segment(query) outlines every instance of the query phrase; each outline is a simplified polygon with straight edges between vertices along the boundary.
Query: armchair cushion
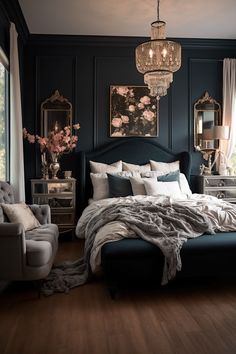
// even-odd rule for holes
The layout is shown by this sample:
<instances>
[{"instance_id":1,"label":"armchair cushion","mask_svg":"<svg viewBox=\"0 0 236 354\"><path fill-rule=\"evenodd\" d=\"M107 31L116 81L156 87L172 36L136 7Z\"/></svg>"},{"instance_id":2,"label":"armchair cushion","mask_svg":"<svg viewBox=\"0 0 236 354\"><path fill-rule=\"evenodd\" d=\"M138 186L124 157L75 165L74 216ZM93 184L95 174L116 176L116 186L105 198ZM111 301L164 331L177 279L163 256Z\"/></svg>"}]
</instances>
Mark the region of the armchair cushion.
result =
<instances>
[{"instance_id":1,"label":"armchair cushion","mask_svg":"<svg viewBox=\"0 0 236 354\"><path fill-rule=\"evenodd\" d=\"M52 248L51 244L47 241L42 241L28 240L26 243L26 259L27 265L29 265L35 267L46 265L48 263L49 263L53 255Z\"/></svg>"},{"instance_id":2,"label":"armchair cushion","mask_svg":"<svg viewBox=\"0 0 236 354\"><path fill-rule=\"evenodd\" d=\"M29 205L30 208L36 218L37 218L41 225L46 224L50 224L51 222L51 211L49 205L42 205L32 204L34 205Z\"/></svg>"},{"instance_id":3,"label":"armchair cushion","mask_svg":"<svg viewBox=\"0 0 236 354\"><path fill-rule=\"evenodd\" d=\"M24 203L19 203L15 204L2 204L2 207L7 216L12 223L21 223L26 231L29 230L39 227L40 225L39 221L36 218L29 207Z\"/></svg>"}]
</instances>

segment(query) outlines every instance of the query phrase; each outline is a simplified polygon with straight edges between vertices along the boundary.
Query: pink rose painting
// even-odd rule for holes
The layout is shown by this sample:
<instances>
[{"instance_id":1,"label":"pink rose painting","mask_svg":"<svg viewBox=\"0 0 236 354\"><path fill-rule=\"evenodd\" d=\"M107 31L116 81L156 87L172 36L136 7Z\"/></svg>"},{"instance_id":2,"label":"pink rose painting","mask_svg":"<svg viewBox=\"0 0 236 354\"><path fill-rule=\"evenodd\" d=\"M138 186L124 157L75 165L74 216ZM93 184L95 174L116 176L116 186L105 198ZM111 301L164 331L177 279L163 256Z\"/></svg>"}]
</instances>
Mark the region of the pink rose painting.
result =
<instances>
[{"instance_id":1,"label":"pink rose painting","mask_svg":"<svg viewBox=\"0 0 236 354\"><path fill-rule=\"evenodd\" d=\"M143 137L154 137L158 136L159 110L159 103L156 98L151 96L148 87L144 86L119 86L110 86L110 137L128 137L132 136Z\"/></svg>"}]
</instances>

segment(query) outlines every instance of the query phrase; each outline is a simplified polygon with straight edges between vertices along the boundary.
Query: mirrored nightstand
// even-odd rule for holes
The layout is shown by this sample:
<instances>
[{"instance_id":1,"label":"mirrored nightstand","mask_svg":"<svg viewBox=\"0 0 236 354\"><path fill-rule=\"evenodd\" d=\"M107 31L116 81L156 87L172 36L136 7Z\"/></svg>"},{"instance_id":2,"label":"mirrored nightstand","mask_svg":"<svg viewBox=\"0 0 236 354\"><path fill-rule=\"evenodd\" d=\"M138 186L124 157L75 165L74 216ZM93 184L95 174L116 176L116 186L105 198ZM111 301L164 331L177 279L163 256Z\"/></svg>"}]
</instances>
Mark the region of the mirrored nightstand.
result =
<instances>
[{"instance_id":1,"label":"mirrored nightstand","mask_svg":"<svg viewBox=\"0 0 236 354\"><path fill-rule=\"evenodd\" d=\"M52 223L57 224L61 233L70 230L74 230L75 226L76 206L76 179L72 178L66 179L50 179L46 180L42 179L32 179L31 183L32 203L39 204L48 204L51 209L51 217Z\"/></svg>"},{"instance_id":2,"label":"mirrored nightstand","mask_svg":"<svg viewBox=\"0 0 236 354\"><path fill-rule=\"evenodd\" d=\"M211 175L209 176L198 176L199 180L199 193L208 194L227 201L229 202L236 203L236 176L227 176L215 175Z\"/></svg>"}]
</instances>

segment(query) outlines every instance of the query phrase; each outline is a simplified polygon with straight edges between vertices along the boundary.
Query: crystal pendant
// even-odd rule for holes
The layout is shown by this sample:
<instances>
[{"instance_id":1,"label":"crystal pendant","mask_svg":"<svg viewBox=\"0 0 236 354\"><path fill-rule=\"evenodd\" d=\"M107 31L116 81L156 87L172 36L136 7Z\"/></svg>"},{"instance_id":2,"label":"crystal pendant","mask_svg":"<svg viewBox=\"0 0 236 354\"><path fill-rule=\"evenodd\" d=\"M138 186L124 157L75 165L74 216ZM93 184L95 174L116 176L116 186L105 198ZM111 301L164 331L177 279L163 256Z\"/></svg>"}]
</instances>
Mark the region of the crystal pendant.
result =
<instances>
[{"instance_id":1,"label":"crystal pendant","mask_svg":"<svg viewBox=\"0 0 236 354\"><path fill-rule=\"evenodd\" d=\"M148 86L150 90L150 94L158 98L167 94L167 90L173 80L173 73L177 71L181 66L181 48L180 44L166 39L165 32L165 22L157 20L151 24L151 41L145 42L139 45L136 49L136 66L138 71L144 75L144 81Z\"/></svg>"}]
</instances>

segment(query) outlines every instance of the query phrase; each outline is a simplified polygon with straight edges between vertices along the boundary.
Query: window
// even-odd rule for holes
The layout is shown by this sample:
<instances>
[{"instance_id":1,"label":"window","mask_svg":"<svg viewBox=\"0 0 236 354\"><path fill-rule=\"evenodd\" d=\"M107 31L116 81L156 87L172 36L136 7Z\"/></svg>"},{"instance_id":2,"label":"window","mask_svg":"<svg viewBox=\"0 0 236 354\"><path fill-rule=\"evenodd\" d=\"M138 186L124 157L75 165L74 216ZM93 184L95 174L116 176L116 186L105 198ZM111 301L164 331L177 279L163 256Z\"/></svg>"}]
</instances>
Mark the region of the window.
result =
<instances>
[{"instance_id":1,"label":"window","mask_svg":"<svg viewBox=\"0 0 236 354\"><path fill-rule=\"evenodd\" d=\"M7 66L8 62L4 54L0 47L0 180L7 181L9 178L9 138L8 140L9 134L9 104L8 97L9 99L8 88L8 73Z\"/></svg>"},{"instance_id":2,"label":"window","mask_svg":"<svg viewBox=\"0 0 236 354\"><path fill-rule=\"evenodd\" d=\"M229 160L228 165L232 168L232 172L235 176L236 172L236 145L234 145L234 149L232 154Z\"/></svg>"}]
</instances>

